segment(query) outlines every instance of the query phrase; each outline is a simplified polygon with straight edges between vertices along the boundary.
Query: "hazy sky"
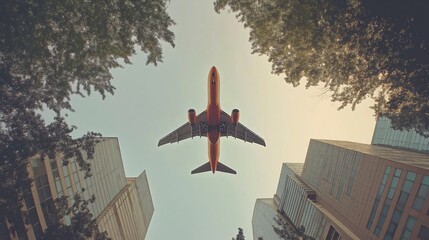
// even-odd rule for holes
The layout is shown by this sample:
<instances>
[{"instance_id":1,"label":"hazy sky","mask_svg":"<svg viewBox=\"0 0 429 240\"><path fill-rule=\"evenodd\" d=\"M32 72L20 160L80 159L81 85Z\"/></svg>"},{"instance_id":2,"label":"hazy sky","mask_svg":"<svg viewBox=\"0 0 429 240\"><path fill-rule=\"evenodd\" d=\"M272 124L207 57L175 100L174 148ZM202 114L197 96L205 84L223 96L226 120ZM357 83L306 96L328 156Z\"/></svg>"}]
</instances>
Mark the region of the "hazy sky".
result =
<instances>
[{"instance_id":1,"label":"hazy sky","mask_svg":"<svg viewBox=\"0 0 429 240\"><path fill-rule=\"evenodd\" d=\"M170 1L168 11L177 24L172 29L176 35L176 48L164 45L164 62L155 67L145 65L146 56L140 53L132 59L133 64L114 71L113 85L117 88L114 96L109 96L103 102L98 94L85 98L73 98L72 104L77 112L69 114L68 121L78 126L76 137L88 131L97 131L106 136L115 136L119 139L126 175L136 176L146 169L155 209L146 239L151 240L176 239L200 239L211 240L230 239L237 234L237 228L242 227L248 239L252 239L251 218L256 198L271 197L275 194L282 162L303 162L310 138L345 140L366 143L370 142L375 123L372 111L368 108L370 102L361 103L353 113L350 109L337 111L338 103L331 103L329 94L323 94L323 88L314 88L306 91L304 87L295 88L284 82L283 77L271 75L271 66L266 56L251 55L248 31L236 19L232 13L215 14L212 1L188 0ZM192 107L199 113L207 107L207 77L211 66L216 66L220 75L221 108L229 114L234 107L240 109L240 122L264 138L267 147L228 138L221 138L220 161L237 171L237 175L205 173L191 176L190 171L208 161L207 138L188 140L179 143L157 147L158 140L187 121L187 110Z\"/></svg>"}]
</instances>

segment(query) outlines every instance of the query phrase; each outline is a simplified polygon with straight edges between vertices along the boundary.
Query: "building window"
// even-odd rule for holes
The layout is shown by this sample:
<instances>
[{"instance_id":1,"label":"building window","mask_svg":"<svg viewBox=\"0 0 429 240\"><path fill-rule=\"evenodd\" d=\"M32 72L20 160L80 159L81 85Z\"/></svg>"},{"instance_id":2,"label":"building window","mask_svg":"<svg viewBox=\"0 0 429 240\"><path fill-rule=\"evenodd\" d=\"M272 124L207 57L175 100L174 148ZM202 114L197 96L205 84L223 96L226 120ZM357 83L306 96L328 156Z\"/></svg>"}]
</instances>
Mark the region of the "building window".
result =
<instances>
[{"instance_id":1,"label":"building window","mask_svg":"<svg viewBox=\"0 0 429 240\"><path fill-rule=\"evenodd\" d=\"M346 193L347 195L351 196L352 192L352 190L356 176L358 172L361 162L363 158L363 154L358 152L357 154L356 152L356 157L354 158L350 175L347 186Z\"/></svg>"},{"instance_id":2,"label":"building window","mask_svg":"<svg viewBox=\"0 0 429 240\"><path fill-rule=\"evenodd\" d=\"M27 209L29 209L35 206L35 205L32 193L30 187L23 187L23 196Z\"/></svg>"},{"instance_id":3,"label":"building window","mask_svg":"<svg viewBox=\"0 0 429 240\"><path fill-rule=\"evenodd\" d=\"M429 176L424 176L421 183L420 187L415 200L413 204L413 208L418 211L421 211L424 203L429 191Z\"/></svg>"},{"instance_id":4,"label":"building window","mask_svg":"<svg viewBox=\"0 0 429 240\"><path fill-rule=\"evenodd\" d=\"M63 165L62 167L64 175L64 176L68 176L69 174L68 165Z\"/></svg>"},{"instance_id":5,"label":"building window","mask_svg":"<svg viewBox=\"0 0 429 240\"><path fill-rule=\"evenodd\" d=\"M412 188L414 181L416 177L416 173L412 172L408 172L404 183L398 200L396 204L395 210L385 236L384 239L387 240L393 239L396 230L400 220L407 201L408 199L409 194Z\"/></svg>"},{"instance_id":6,"label":"building window","mask_svg":"<svg viewBox=\"0 0 429 240\"><path fill-rule=\"evenodd\" d=\"M41 206L46 222L48 225L56 223L58 220L55 209L55 206L53 201L51 197L50 199L42 203Z\"/></svg>"},{"instance_id":7,"label":"building window","mask_svg":"<svg viewBox=\"0 0 429 240\"><path fill-rule=\"evenodd\" d=\"M339 240L340 238L340 234L337 232L333 226L330 226L326 239L327 240Z\"/></svg>"},{"instance_id":8,"label":"building window","mask_svg":"<svg viewBox=\"0 0 429 240\"><path fill-rule=\"evenodd\" d=\"M384 191L385 185L386 183L391 170L391 166L387 166L385 170L384 176L383 176L381 184L380 184L378 192L375 200L373 206L367 225L367 229L371 229L372 223L373 225L374 218L378 208L381 196Z\"/></svg>"},{"instance_id":9,"label":"building window","mask_svg":"<svg viewBox=\"0 0 429 240\"><path fill-rule=\"evenodd\" d=\"M344 156L344 163L343 168L341 172L341 176L340 179L339 184L336 195L337 200L340 200L343 190L344 184L346 180L346 176L349 175L349 167L355 157L355 152L353 151L347 151L347 157L345 157L346 154L342 155Z\"/></svg>"},{"instance_id":10,"label":"building window","mask_svg":"<svg viewBox=\"0 0 429 240\"><path fill-rule=\"evenodd\" d=\"M429 228L425 226L422 225L419 232L418 237L421 239L429 239Z\"/></svg>"},{"instance_id":11,"label":"building window","mask_svg":"<svg viewBox=\"0 0 429 240\"><path fill-rule=\"evenodd\" d=\"M50 164L51 168L52 170L53 168L53 170L58 168L57 164L55 159L49 159Z\"/></svg>"},{"instance_id":12,"label":"building window","mask_svg":"<svg viewBox=\"0 0 429 240\"><path fill-rule=\"evenodd\" d=\"M373 233L379 236L383 225L386 219L387 214L389 210L394 195L396 191L396 189L402 170L400 169L395 169L394 175L388 192L387 196L385 200L381 214L379 218L376 226Z\"/></svg>"},{"instance_id":13,"label":"building window","mask_svg":"<svg viewBox=\"0 0 429 240\"><path fill-rule=\"evenodd\" d=\"M402 235L400 239L403 240L409 240L415 224L416 222L416 218L411 216L409 216L405 225L404 228Z\"/></svg>"},{"instance_id":14,"label":"building window","mask_svg":"<svg viewBox=\"0 0 429 240\"><path fill-rule=\"evenodd\" d=\"M43 234L43 233L40 223L38 222L37 224L33 225L33 229L36 239L41 239L41 238Z\"/></svg>"}]
</instances>

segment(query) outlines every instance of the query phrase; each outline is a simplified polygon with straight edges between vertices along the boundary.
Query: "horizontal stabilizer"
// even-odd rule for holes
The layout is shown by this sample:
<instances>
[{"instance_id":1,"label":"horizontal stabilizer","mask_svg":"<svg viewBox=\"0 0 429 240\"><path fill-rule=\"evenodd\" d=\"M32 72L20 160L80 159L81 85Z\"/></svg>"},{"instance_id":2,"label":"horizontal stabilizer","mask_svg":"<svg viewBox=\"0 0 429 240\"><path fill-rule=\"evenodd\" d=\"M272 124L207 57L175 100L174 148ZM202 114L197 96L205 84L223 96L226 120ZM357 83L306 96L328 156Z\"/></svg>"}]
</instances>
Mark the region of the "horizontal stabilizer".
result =
<instances>
[{"instance_id":1,"label":"horizontal stabilizer","mask_svg":"<svg viewBox=\"0 0 429 240\"><path fill-rule=\"evenodd\" d=\"M192 171L191 174L201 173L204 172L211 171L211 169L210 162L208 162L206 163Z\"/></svg>"},{"instance_id":2,"label":"horizontal stabilizer","mask_svg":"<svg viewBox=\"0 0 429 240\"><path fill-rule=\"evenodd\" d=\"M236 174L236 171L219 162L218 161L217 169L215 170L219 171L232 174Z\"/></svg>"}]
</instances>

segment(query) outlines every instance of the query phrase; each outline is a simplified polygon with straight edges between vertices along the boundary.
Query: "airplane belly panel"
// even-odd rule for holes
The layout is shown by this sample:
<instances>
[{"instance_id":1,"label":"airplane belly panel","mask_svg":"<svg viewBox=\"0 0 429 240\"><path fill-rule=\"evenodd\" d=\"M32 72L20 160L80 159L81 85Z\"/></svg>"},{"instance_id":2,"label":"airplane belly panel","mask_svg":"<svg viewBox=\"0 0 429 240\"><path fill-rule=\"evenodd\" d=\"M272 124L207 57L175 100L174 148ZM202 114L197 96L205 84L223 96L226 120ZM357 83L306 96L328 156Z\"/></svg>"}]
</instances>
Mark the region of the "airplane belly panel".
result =
<instances>
[{"instance_id":1,"label":"airplane belly panel","mask_svg":"<svg viewBox=\"0 0 429 240\"><path fill-rule=\"evenodd\" d=\"M211 144L215 144L218 143L218 142L220 138L220 132L217 130L209 130L209 132L207 134L208 140Z\"/></svg>"},{"instance_id":2,"label":"airplane belly panel","mask_svg":"<svg viewBox=\"0 0 429 240\"><path fill-rule=\"evenodd\" d=\"M208 144L208 155L211 168L213 172L216 170L218 164L219 154L220 145L219 142L218 142L214 144L209 141Z\"/></svg>"}]
</instances>

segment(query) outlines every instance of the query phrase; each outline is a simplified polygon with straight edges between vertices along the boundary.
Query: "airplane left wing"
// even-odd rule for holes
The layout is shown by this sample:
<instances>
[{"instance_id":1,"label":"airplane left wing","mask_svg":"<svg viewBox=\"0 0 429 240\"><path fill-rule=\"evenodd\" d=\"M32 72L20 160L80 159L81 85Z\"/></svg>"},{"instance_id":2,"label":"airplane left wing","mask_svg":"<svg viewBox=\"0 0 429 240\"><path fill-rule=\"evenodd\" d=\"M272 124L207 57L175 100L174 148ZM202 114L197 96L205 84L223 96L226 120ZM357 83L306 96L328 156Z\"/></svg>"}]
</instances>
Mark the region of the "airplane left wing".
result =
<instances>
[{"instance_id":1,"label":"airplane left wing","mask_svg":"<svg viewBox=\"0 0 429 240\"><path fill-rule=\"evenodd\" d=\"M207 135L208 128L207 127L207 116L206 111L204 111L198 115L196 123L193 126L188 122L184 124L180 127L166 136L159 140L158 146L165 145L163 144L178 142L182 140L184 140L188 138L192 138L197 136L201 137L202 136L206 137Z\"/></svg>"},{"instance_id":2,"label":"airplane left wing","mask_svg":"<svg viewBox=\"0 0 429 240\"><path fill-rule=\"evenodd\" d=\"M231 136L245 141L246 142L255 143L259 144L266 147L264 139L262 138L239 122L238 122L236 126L233 125L231 121L231 116L223 111L221 109L221 136L227 136L225 137Z\"/></svg>"}]
</instances>

